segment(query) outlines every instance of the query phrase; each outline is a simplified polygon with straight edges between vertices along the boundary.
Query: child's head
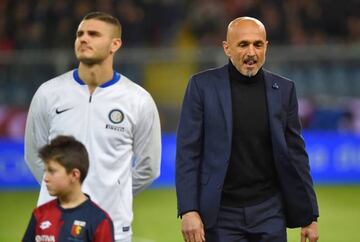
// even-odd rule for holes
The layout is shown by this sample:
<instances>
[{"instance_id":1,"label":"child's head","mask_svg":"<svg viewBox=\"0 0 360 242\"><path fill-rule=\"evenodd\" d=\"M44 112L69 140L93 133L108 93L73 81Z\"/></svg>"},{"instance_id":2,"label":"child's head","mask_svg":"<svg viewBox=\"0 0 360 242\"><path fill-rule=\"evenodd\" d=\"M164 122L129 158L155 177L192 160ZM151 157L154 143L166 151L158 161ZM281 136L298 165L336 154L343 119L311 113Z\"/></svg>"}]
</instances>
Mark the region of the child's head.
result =
<instances>
[{"instance_id":1,"label":"child's head","mask_svg":"<svg viewBox=\"0 0 360 242\"><path fill-rule=\"evenodd\" d=\"M46 166L53 162L57 163L65 169L67 174L70 174L73 170L77 169L80 173L79 179L81 184L83 182L87 174L89 165L88 153L84 145L71 136L62 136L62 135L55 138L48 144L43 147L39 150L39 156L44 162Z\"/></svg>"}]
</instances>

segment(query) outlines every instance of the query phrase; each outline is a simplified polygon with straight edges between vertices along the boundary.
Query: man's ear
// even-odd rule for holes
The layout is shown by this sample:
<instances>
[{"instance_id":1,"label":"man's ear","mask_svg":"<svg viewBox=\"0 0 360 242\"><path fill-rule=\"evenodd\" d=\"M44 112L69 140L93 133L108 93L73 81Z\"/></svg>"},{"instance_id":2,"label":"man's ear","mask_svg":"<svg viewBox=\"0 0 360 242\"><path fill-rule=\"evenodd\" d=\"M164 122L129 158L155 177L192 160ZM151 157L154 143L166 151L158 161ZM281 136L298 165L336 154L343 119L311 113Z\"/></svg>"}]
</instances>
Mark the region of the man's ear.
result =
<instances>
[{"instance_id":1,"label":"man's ear","mask_svg":"<svg viewBox=\"0 0 360 242\"><path fill-rule=\"evenodd\" d=\"M120 38L113 38L111 45L110 52L112 54L113 54L122 46L122 42Z\"/></svg>"},{"instance_id":2,"label":"man's ear","mask_svg":"<svg viewBox=\"0 0 360 242\"><path fill-rule=\"evenodd\" d=\"M229 45L228 45L227 41L224 41L222 42L223 46L224 52L226 55L226 56L230 57Z\"/></svg>"}]
</instances>

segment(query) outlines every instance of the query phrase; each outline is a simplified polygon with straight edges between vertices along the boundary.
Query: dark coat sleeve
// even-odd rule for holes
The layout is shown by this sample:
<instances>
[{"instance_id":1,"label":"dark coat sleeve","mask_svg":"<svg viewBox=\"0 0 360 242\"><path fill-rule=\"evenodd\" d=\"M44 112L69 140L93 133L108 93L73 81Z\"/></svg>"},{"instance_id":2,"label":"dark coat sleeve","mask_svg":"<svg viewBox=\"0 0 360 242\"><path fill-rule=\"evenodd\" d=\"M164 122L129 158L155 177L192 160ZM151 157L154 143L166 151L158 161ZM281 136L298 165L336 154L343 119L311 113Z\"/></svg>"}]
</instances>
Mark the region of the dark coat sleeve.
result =
<instances>
[{"instance_id":1,"label":"dark coat sleeve","mask_svg":"<svg viewBox=\"0 0 360 242\"><path fill-rule=\"evenodd\" d=\"M203 141L203 103L200 91L199 90L194 76L190 81L186 90L183 102L178 129L177 136L176 168L176 188L178 203L178 215L180 216L188 211L199 211L199 189L198 187L199 171L202 153Z\"/></svg>"},{"instance_id":2,"label":"dark coat sleeve","mask_svg":"<svg viewBox=\"0 0 360 242\"><path fill-rule=\"evenodd\" d=\"M316 196L313 187L313 182L310 173L309 158L305 148L305 144L303 139L301 135L301 126L298 114L298 104L296 92L294 84L293 84L291 89L289 109L287 113L287 120L286 124L285 137L289 153L290 159L292 159L292 163L302 179L307 194L311 204L312 210L312 216L310 221L304 222L309 224L315 219L319 216L318 208Z\"/></svg>"}]
</instances>

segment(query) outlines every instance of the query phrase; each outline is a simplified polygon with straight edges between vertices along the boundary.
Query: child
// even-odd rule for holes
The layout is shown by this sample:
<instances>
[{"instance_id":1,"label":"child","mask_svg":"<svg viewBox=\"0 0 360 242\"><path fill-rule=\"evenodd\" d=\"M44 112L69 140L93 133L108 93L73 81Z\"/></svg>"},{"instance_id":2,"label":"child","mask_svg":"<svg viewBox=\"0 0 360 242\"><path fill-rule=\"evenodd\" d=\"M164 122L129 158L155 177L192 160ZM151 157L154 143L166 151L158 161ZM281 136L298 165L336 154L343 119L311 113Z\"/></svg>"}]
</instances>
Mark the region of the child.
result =
<instances>
[{"instance_id":1,"label":"child","mask_svg":"<svg viewBox=\"0 0 360 242\"><path fill-rule=\"evenodd\" d=\"M76 140L71 136L59 136L52 140L50 144L46 145L39 150L39 157L44 161L45 169L44 180L50 195L58 197L57 198L33 210L31 219L22 241L27 242L53 241L60 242L70 241L85 242L114 242L113 222L107 213L90 200L90 197L85 194L81 191L81 185L87 174L89 163L87 150L84 145Z\"/></svg>"}]
</instances>

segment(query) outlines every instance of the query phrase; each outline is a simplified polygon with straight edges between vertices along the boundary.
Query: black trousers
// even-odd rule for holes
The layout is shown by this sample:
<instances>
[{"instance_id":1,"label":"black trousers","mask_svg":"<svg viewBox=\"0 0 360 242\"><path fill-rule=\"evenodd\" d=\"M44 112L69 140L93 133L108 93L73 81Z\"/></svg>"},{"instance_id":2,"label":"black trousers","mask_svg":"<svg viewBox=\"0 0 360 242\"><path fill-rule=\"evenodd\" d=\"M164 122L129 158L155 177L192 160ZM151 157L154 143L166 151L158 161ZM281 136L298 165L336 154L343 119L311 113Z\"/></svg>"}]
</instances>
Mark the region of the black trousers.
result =
<instances>
[{"instance_id":1,"label":"black trousers","mask_svg":"<svg viewBox=\"0 0 360 242\"><path fill-rule=\"evenodd\" d=\"M284 218L282 201L280 195L276 195L258 205L248 206L250 207L237 208L221 206L216 226L205 231L206 242L286 242L287 240L285 218Z\"/></svg>"}]
</instances>

